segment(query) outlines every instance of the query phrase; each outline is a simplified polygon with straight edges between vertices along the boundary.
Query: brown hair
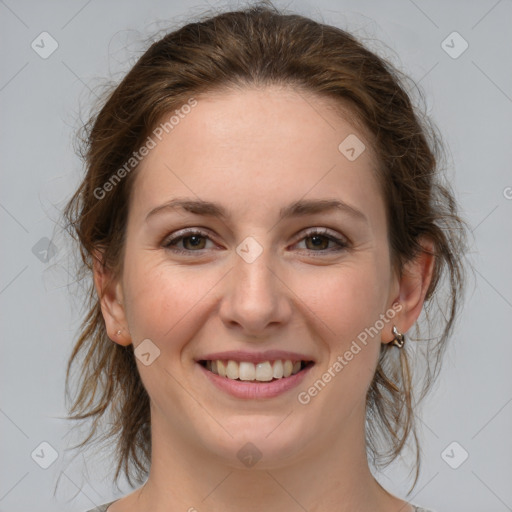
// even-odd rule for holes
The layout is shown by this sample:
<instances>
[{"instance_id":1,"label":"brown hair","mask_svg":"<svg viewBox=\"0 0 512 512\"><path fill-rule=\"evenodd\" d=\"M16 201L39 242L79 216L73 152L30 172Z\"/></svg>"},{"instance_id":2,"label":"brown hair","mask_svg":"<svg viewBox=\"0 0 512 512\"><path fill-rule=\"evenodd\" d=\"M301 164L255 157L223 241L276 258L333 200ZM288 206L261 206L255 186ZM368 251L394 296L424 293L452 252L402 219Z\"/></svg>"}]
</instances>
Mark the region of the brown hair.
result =
<instances>
[{"instance_id":1,"label":"brown hair","mask_svg":"<svg viewBox=\"0 0 512 512\"><path fill-rule=\"evenodd\" d=\"M346 31L294 14L285 14L267 3L232 12L221 13L186 25L153 43L119 84L110 92L98 114L87 123L84 157L88 172L64 211L69 230L80 246L82 277L88 277L88 311L67 366L66 391L72 366L78 355L84 353L77 396L73 399L70 420L95 419L88 436L79 446L85 446L96 433L98 421L107 411L110 421L102 439L116 442L116 482L123 470L131 486L132 471L140 484L147 477L151 453L149 398L137 370L132 345L125 347L109 340L98 300L91 278L94 251L101 250L104 265L118 274L122 272L123 246L130 192L136 169L128 174L100 198L95 191L103 187L141 145L164 115L182 106L193 96L222 88L279 84L332 99L341 107L349 105L350 111L371 136L371 142L378 159L378 174L386 204L390 247L394 268L400 273L404 264L424 249L418 242L423 235L434 241L435 269L423 309L428 326L441 325L438 334L416 339L400 350L390 344L382 344L379 363L367 394L366 449L374 465L384 467L396 458L412 436L416 453L414 489L419 473L420 453L414 413L417 403L425 396L439 372L441 360L460 305L464 281L465 224L459 217L451 188L440 179L440 160L442 147L435 128L425 116L420 117L412 105L404 84L409 80L390 63L371 52ZM415 360L420 379L413 385L412 354ZM446 282L445 295L439 288Z\"/></svg>"}]
</instances>

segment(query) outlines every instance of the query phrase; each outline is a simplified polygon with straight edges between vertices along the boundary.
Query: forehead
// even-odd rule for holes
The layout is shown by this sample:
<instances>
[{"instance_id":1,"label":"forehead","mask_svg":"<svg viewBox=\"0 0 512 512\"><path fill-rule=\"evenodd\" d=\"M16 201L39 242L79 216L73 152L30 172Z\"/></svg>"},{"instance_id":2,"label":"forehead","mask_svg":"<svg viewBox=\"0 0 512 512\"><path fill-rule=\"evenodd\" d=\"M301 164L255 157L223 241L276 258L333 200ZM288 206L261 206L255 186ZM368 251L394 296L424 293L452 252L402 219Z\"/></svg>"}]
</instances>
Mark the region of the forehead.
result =
<instances>
[{"instance_id":1,"label":"forehead","mask_svg":"<svg viewBox=\"0 0 512 512\"><path fill-rule=\"evenodd\" d=\"M217 202L222 201L240 212L263 205L279 209L282 205L306 196L308 199L340 196L348 202L361 204L368 203L367 208L378 210L382 203L374 170L375 160L367 135L355 127L350 116L342 116L333 101L290 88L266 87L260 89L252 88L211 93L195 97L197 104L174 119L173 127L160 135L161 140L155 139L156 145L143 160L137 171L132 208L141 215L173 197L186 195ZM163 117L162 122L168 121L172 113Z\"/></svg>"}]
</instances>

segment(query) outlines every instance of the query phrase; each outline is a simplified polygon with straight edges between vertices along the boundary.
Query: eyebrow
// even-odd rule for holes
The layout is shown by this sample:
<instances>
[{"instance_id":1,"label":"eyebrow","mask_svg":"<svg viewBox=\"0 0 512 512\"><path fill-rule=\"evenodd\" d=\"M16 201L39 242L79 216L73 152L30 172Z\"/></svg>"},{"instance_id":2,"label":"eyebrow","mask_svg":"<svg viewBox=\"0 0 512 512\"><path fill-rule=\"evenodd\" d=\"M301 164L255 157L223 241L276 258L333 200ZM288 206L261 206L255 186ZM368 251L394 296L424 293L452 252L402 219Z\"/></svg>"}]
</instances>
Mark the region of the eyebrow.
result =
<instances>
[{"instance_id":1,"label":"eyebrow","mask_svg":"<svg viewBox=\"0 0 512 512\"><path fill-rule=\"evenodd\" d=\"M366 215L359 210L341 200L335 199L319 199L317 200L302 200L296 201L287 206L280 209L279 216L280 220L297 217L338 210L344 212L352 217L356 220L368 222ZM176 198L167 202L152 209L146 216L146 221L151 217L158 213L178 208L180 208L191 213L198 215L215 217L225 221L231 217L223 206L217 203L189 198Z\"/></svg>"}]
</instances>

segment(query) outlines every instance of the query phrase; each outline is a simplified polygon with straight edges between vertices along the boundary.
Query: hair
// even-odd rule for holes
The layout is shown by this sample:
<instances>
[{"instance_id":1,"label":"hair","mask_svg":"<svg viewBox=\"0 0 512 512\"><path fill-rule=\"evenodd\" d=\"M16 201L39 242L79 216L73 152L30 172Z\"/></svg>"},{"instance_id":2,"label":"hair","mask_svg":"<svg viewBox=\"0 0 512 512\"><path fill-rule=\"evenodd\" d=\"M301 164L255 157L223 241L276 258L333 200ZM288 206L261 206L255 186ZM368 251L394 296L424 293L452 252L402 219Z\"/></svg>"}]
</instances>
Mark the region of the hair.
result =
<instances>
[{"instance_id":1,"label":"hair","mask_svg":"<svg viewBox=\"0 0 512 512\"><path fill-rule=\"evenodd\" d=\"M66 369L66 392L74 364L82 354L80 377L68 419L77 420L94 419L88 435L78 446L83 447L95 436L99 419L104 415L111 419L102 439L116 443L116 482L123 471L129 482L141 483L147 477L151 458L150 401L135 364L133 345L122 346L108 339L99 299L92 280L93 262L99 250L101 264L115 276L122 274L123 252L129 202L137 166L99 198L95 191L105 186L141 146L161 119L195 96L221 90L279 85L313 94L345 109L370 135L378 166L377 174L385 202L392 267L401 275L405 264L426 249L420 244L424 237L433 242L434 268L423 309L429 336L419 336L399 350L390 344L382 344L378 364L366 398L366 444L368 457L376 467L385 467L395 460L411 438L416 451L414 488L418 479L421 455L415 419L416 407L431 388L439 372L442 357L459 311L465 282L463 260L466 244L466 229L449 184L442 180L441 158L443 149L440 136L431 121L413 106L405 83L414 83L388 61L376 55L346 31L293 13L285 14L266 2L236 11L224 12L187 24L152 43L118 85L111 90L85 126L83 157L87 174L63 211L67 229L80 249L79 277L87 280L87 311ZM440 328L437 336L431 335L433 326ZM415 369L421 378L414 383Z\"/></svg>"}]
</instances>

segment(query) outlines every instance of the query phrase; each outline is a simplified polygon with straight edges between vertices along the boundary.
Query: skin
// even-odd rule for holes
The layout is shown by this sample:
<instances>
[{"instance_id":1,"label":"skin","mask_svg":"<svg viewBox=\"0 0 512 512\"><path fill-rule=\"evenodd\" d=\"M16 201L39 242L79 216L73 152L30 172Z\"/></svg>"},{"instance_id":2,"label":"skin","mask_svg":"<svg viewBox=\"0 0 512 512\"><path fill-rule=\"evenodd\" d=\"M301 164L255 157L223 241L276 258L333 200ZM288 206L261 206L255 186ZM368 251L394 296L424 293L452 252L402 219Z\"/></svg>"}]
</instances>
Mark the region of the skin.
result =
<instances>
[{"instance_id":1,"label":"skin","mask_svg":"<svg viewBox=\"0 0 512 512\"><path fill-rule=\"evenodd\" d=\"M419 317L432 272L433 259L424 252L408 264L401 280L391 267L383 196L373 171L376 161L367 137L334 111L328 100L276 86L219 92L197 97L198 104L148 155L139 167L129 211L123 273L118 277L96 264L95 280L109 337L116 343L137 346L147 338L160 349L160 356L147 366L137 359L139 373L151 399L152 464L147 484L110 506L109 512L188 510L212 511L310 511L411 512L413 507L384 490L369 472L364 443L365 397L374 373L382 343L393 341L392 325L405 333ZM273 349L289 350L312 356L317 362L301 385L275 398L256 400L234 398L217 389L205 377L193 359L210 352L234 349L254 351ZM307 390L350 346L360 332L371 326L397 302L403 308L306 406L297 401L297 392ZM342 211L324 212L277 221L280 208L300 199L341 199L364 214L364 222ZM170 208L145 219L150 210L178 196L220 203L231 215L226 221ZM189 252L182 256L162 246L170 235L188 227L201 228L209 238L199 238L198 248L187 238L175 246ZM351 133L366 143L367 148L355 161L349 161L337 147ZM237 254L236 249L248 235L256 239L264 251L250 264ZM249 441L263 454L257 464L249 469L236 457L239 450ZM348 247L336 252L337 244L324 237L314 240L304 232L314 227L330 229L329 234L348 241Z\"/></svg>"}]
</instances>

